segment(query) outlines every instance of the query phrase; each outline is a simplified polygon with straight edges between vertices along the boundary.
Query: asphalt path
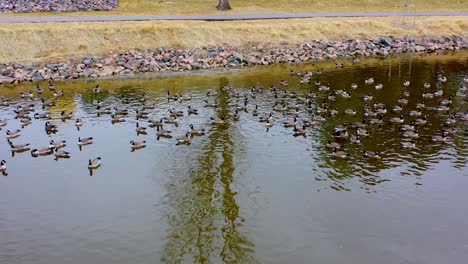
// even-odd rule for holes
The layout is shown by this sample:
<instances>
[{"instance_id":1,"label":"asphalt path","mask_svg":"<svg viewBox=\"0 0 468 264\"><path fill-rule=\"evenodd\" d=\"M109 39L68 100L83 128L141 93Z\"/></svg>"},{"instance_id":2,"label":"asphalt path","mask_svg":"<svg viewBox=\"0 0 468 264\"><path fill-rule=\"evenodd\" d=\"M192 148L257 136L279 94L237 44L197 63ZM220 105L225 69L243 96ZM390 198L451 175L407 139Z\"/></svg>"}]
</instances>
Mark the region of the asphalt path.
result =
<instances>
[{"instance_id":1,"label":"asphalt path","mask_svg":"<svg viewBox=\"0 0 468 264\"><path fill-rule=\"evenodd\" d=\"M125 21L180 21L186 20L209 21L265 20L276 19L316 18L352 17L388 17L415 16L419 17L436 16L468 16L468 12L334 12L332 13L287 13L265 14L227 14L221 15L217 14L197 15L173 15L164 16L154 15L118 16L111 15L97 16L34 16L30 17L22 16L0 16L0 23L43 23L66 22L102 22Z\"/></svg>"}]
</instances>

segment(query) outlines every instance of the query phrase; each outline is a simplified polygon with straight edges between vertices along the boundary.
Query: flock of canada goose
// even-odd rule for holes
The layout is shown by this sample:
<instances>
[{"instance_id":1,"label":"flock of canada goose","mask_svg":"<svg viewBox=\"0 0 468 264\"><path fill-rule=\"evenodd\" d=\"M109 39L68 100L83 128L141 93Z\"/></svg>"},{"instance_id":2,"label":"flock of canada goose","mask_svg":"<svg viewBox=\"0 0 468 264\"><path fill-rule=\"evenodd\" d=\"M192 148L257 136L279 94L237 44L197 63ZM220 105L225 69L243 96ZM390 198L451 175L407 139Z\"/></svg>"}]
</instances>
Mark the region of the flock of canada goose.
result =
<instances>
[{"instance_id":1,"label":"flock of canada goose","mask_svg":"<svg viewBox=\"0 0 468 264\"><path fill-rule=\"evenodd\" d=\"M291 129L291 135L306 137L310 129L321 122L339 114L354 116L358 113L357 109L341 109L333 106L333 102L341 99L348 99L355 95L351 91L362 88L380 90L385 89L381 83L376 83L373 78L366 78L362 84L354 83L350 84L349 89L333 89L330 84L323 85L319 78L311 77L320 73L291 71L290 75L300 78L300 84L310 84L311 89L304 94L288 91L288 81L281 80L278 86L272 84L268 88L254 86L247 90L235 89L229 85L206 93L197 105L203 101L203 108L220 108L217 96L223 94L229 99L226 106L229 110L228 114L212 117L206 123L212 126L222 126L229 120L238 121L246 115L251 116L256 119L268 129L278 125ZM400 148L416 148L416 141L420 138L419 129L430 121L429 110L448 114L440 127L445 127L440 134L431 137L431 142L444 143L448 137L456 133L455 122L468 122L468 111L450 113L453 97L466 97L468 77L464 77L456 94L447 96L442 84L448 79L440 74L434 82L439 84L436 89L430 82L424 84L424 91L421 95L421 102L405 116L385 118L387 113L400 113L408 104L408 98L412 93L411 81L403 81L404 91L392 107L377 101L371 92L361 98L365 102L363 122L344 123L335 127L326 145L333 157L346 159L350 156L343 148L344 143L360 144L362 138L369 137L370 133L366 128L370 126L381 126L385 124L398 125L401 139ZM99 100L93 100L96 116L108 116L112 124L124 122L134 113L136 124L135 130L137 134L146 134L150 131L144 124L154 129L155 135L159 138L172 138L172 131L166 127L173 125L177 127L182 118L190 119L191 115L198 115L199 110L189 104L184 106L184 110L176 109L183 102L192 102L192 96L185 94L173 94L167 91L167 100L173 108L169 109L167 116L153 120L148 119L149 112L159 107L143 92L137 100L138 106L133 105L126 107L106 106ZM49 81L48 88L44 89L37 85L35 92L19 93L20 99L16 100L0 97L0 107L14 107L14 113L23 129L36 120L44 120L44 131L48 134L55 134L60 128L52 122L49 108L54 107L57 101L64 95L63 91L56 90L55 84ZM18 143L14 142L21 134L21 129L6 130L6 137L13 153L29 151L33 157L49 155L54 155L56 159L70 158L71 154L63 149L68 142L50 140L49 146L31 149L30 143ZM206 132L204 128L190 124L182 137L177 137L175 141L178 146L190 144L194 136L203 136ZM87 124L75 114L62 111L58 119L67 122L74 122L78 129ZM87 164L89 170L97 169L101 164L101 157L92 157ZM363 150L363 157L374 159L381 159L379 151ZM146 141L132 141L128 142L131 150L140 149L146 147ZM80 138L74 143L80 146L93 144L93 137ZM261 112L258 103L264 103L267 96L270 101L269 110ZM438 105L430 109L425 105L424 100L434 100ZM41 97L46 89L56 100L47 100ZM1 160L0 171L5 174L7 169L7 161ZM0 130L8 124L11 120L0 120ZM91 90L95 94L102 93L99 84ZM123 105L132 103L129 98L121 98ZM316 104L314 98L323 97L322 104Z\"/></svg>"}]
</instances>

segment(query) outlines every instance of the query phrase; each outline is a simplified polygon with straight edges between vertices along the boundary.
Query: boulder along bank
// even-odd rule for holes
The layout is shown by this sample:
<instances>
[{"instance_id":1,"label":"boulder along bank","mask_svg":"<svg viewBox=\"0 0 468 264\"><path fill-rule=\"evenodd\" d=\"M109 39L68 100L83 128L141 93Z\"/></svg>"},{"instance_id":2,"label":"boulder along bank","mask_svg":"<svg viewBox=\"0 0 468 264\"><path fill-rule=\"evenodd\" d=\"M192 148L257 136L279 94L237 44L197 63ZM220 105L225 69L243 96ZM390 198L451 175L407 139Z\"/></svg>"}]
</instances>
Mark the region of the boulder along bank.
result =
<instances>
[{"instance_id":1,"label":"boulder along bank","mask_svg":"<svg viewBox=\"0 0 468 264\"><path fill-rule=\"evenodd\" d=\"M258 45L249 50L241 50L228 44L190 49L160 48L145 51L133 50L122 52L109 52L106 56L96 57L87 57L80 60L65 63L61 62L42 64L33 64L27 65L13 62L0 64L0 83L15 83L48 80L81 79L86 78L92 79L113 76L111 75L128 76L138 73L174 71L188 71L196 69L204 69L220 67L236 67L254 65L266 65L278 63L293 63L319 61L330 59L365 56L386 56L399 53L449 51L462 50L468 48L468 41L465 37L457 36L423 39L384 37L377 39L365 40L351 39L339 41L326 41L316 40L290 45L287 41L273 44Z\"/></svg>"},{"instance_id":2,"label":"boulder along bank","mask_svg":"<svg viewBox=\"0 0 468 264\"><path fill-rule=\"evenodd\" d=\"M20 13L43 12L66 12L89 11L110 11L118 6L118 0L53 0L55 1L47 0L0 0L0 13Z\"/></svg>"}]
</instances>

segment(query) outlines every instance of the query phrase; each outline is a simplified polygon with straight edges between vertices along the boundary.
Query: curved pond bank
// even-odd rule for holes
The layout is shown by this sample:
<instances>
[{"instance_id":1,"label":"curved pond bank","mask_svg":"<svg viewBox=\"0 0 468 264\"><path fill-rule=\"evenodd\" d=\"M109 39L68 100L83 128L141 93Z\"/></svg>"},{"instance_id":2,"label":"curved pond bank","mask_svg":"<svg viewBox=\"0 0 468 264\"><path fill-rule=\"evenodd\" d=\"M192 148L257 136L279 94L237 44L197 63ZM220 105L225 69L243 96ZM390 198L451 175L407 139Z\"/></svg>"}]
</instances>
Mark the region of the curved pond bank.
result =
<instances>
[{"instance_id":1,"label":"curved pond bank","mask_svg":"<svg viewBox=\"0 0 468 264\"><path fill-rule=\"evenodd\" d=\"M153 50L140 51L134 50L118 53L111 52L105 57L88 57L81 60L68 63L57 63L25 65L20 63L7 63L0 65L0 83L15 83L32 81L74 79L108 77L114 75L128 76L137 73L173 71L190 71L196 69L202 69L224 67L237 67L253 65L266 65L293 62L312 62L330 59L337 59L338 67L342 67L340 59L345 58L354 58L374 56L387 56L391 54L406 53L417 53L462 50L468 47L467 39L460 36L420 39L414 39L410 37L400 38L389 37L370 40L351 39L340 41L322 41L318 40L292 45L286 42L257 45L250 50L242 50L230 45L211 46L194 49L168 49L160 48Z\"/></svg>"}]
</instances>

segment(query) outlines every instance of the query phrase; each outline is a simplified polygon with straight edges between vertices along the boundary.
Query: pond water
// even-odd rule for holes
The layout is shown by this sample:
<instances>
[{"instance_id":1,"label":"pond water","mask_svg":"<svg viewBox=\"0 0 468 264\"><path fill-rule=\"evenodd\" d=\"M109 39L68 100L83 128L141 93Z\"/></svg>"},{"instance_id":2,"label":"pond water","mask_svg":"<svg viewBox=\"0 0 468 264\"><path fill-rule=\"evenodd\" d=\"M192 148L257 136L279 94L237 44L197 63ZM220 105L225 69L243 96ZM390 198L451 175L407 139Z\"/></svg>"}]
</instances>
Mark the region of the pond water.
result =
<instances>
[{"instance_id":1,"label":"pond water","mask_svg":"<svg viewBox=\"0 0 468 264\"><path fill-rule=\"evenodd\" d=\"M405 263L460 263L468 258L468 209L464 204L468 197L468 149L467 122L458 116L454 125L444 125L451 114L468 110L466 97L455 96L468 72L468 52L440 55L408 55L383 59L364 59L354 65L348 60L343 68L335 68L334 62L282 65L226 71L203 71L190 74L172 74L120 80L56 82L56 90L64 90L64 96L55 98L45 83L40 83L45 92L38 97L33 83L1 88L2 101L11 104L0 107L0 117L8 123L1 131L0 158L7 161L6 177L0 177L0 263L74 264L87 263ZM342 140L348 159L336 158L326 146L328 140L334 141L334 126L347 122L349 135L357 134L350 124L363 120L365 103L373 108L376 100L389 106L381 125L367 125L368 137L361 137L361 145ZM409 101L402 111L405 125L418 118L408 114L424 101L423 116L427 115L428 124L420 126L415 148L402 148L399 143L411 141L400 136L399 125L387 121L401 115L390 111L401 96ZM51 140L66 140L70 158L55 160L53 155L34 157L28 152L12 154L4 131L21 129L20 136L10 140L15 144L30 143L31 148L46 148ZM31 124L23 128L13 111L20 105L34 104L35 112L43 112L40 97L56 102L56 106L50 107L51 123L57 125L58 133L48 135L43 128L46 120L33 118ZM173 138L157 138L155 128L148 127L146 135L136 133L135 125L148 126L148 119L136 119L136 110L153 103L155 108L145 110L152 121L167 117L170 109L184 111L184 116L177 118L179 125L165 124L163 129L172 130ZM306 136L293 137L293 128L283 128L283 122L292 122L293 116L273 109L276 100L291 104L298 102L298 128L304 119L313 123L306 131ZM96 115L95 100L101 100L103 108L126 108L129 112L124 122L112 124L110 114ZM189 124L206 129L206 135L193 137L190 145L176 145L177 139L190 130ZM310 84L301 84L299 76L291 76L290 71L314 71ZM433 142L431 138L452 127L457 130L443 144ZM422 99L426 81L432 85L426 92L444 91L442 97ZM337 95L336 101L328 100L329 93L339 89L351 91L350 99ZM102 157L102 167L88 171L88 159ZM146 141L147 147L131 152L130 140ZM238 122L233 116L237 104L242 108L246 94L248 99L247 112L241 109ZM259 117L272 112L273 116L271 129L259 121ZM331 92L320 92L314 83L318 77L323 85L330 82ZM453 98L448 112L438 107L450 94ZM78 138L93 137L94 144L78 147ZM380 160L363 157L364 150L380 152ZM172 94L180 93L191 100L168 100L167 91ZM220 118L226 114L225 125L210 125L210 117ZM33 100L21 98L19 94L33 89L35 96ZM73 112L73 120L61 121L61 111ZM327 114L317 112L325 98L329 106ZM278 91L277 99L269 88L270 83L288 92ZM197 115L187 115L188 105L199 110ZM79 130L75 125L74 118L81 118L84 124ZM447 77L447 83L436 82L439 73ZM220 104L217 108L204 107L205 101ZM344 109L354 109L358 112L355 116L345 114ZM364 79L375 78L375 84L365 86ZM94 95L93 88L98 82L103 90ZM312 122L313 116L326 116L324 121ZM251 92L252 86L264 87L264 91ZM374 98L367 102L362 98L371 92ZM375 90L376 83L383 83L383 90ZM404 80L411 80L408 89L403 86ZM216 95L206 96L208 91L218 91ZM252 116L257 104L259 116ZM284 87L279 80L287 80L288 86ZM219 88L232 85L231 91ZM339 114L330 115L336 106ZM310 104L304 97L311 95ZM359 88L350 89L353 82ZM403 96L406 89L411 95Z\"/></svg>"}]
</instances>

